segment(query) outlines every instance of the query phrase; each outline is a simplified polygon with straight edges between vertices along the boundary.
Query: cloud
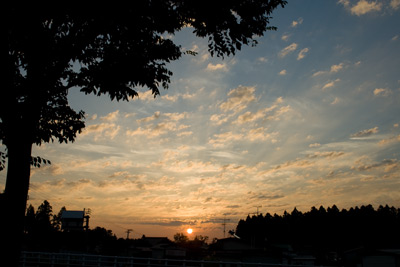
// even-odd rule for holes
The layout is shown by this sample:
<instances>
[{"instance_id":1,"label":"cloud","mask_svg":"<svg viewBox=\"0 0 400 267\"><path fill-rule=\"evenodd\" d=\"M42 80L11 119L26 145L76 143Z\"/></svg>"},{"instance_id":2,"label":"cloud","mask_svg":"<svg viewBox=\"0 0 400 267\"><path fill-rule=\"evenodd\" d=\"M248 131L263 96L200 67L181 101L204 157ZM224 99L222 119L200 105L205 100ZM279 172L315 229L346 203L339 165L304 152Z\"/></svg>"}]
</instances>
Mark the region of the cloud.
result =
<instances>
[{"instance_id":1,"label":"cloud","mask_svg":"<svg viewBox=\"0 0 400 267\"><path fill-rule=\"evenodd\" d=\"M211 121L216 124L219 125L220 125L227 122L232 116L226 116L223 114L213 114L212 116L211 114L210 121Z\"/></svg>"},{"instance_id":2,"label":"cloud","mask_svg":"<svg viewBox=\"0 0 400 267\"><path fill-rule=\"evenodd\" d=\"M227 71L228 69L226 65L227 64L222 64L218 63L214 65L215 64L209 63L207 66L206 70L211 71L216 71L220 70L223 71Z\"/></svg>"},{"instance_id":3,"label":"cloud","mask_svg":"<svg viewBox=\"0 0 400 267\"><path fill-rule=\"evenodd\" d=\"M85 127L80 135L85 136L85 135L94 134L95 136L95 140L96 140L102 137L106 137L109 138L114 139L117 134L119 133L120 127L120 126L113 123L102 123L100 124L95 124Z\"/></svg>"},{"instance_id":4,"label":"cloud","mask_svg":"<svg viewBox=\"0 0 400 267\"><path fill-rule=\"evenodd\" d=\"M265 128L263 127L259 127L261 128L252 129L250 130L245 138L246 140L253 141L265 141L270 139L273 143L277 141L276 140L275 136L277 136L277 133L267 133Z\"/></svg>"},{"instance_id":5,"label":"cloud","mask_svg":"<svg viewBox=\"0 0 400 267\"><path fill-rule=\"evenodd\" d=\"M151 221L139 222L139 224L149 225L164 226L175 227L184 225L193 224L193 223L186 221L174 220L168 221L170 220L167 220L163 221Z\"/></svg>"},{"instance_id":6,"label":"cloud","mask_svg":"<svg viewBox=\"0 0 400 267\"><path fill-rule=\"evenodd\" d=\"M369 164L364 163L360 160L356 161L355 164L357 166L353 166L352 169L355 169L359 171L371 171L375 169L378 169L383 168L384 173L385 172L390 172L398 170L400 167L400 163L398 160L394 159L385 159L380 162Z\"/></svg>"},{"instance_id":7,"label":"cloud","mask_svg":"<svg viewBox=\"0 0 400 267\"><path fill-rule=\"evenodd\" d=\"M141 123L145 123L158 119L160 117L161 113L162 112L158 111L156 112L152 115L153 116L143 118L141 119L136 120L138 124L139 123L140 124Z\"/></svg>"},{"instance_id":8,"label":"cloud","mask_svg":"<svg viewBox=\"0 0 400 267\"><path fill-rule=\"evenodd\" d=\"M319 76L325 74L331 74L336 73L343 69L344 67L344 63L339 63L341 64L333 65L331 66L329 71L319 71L315 72L312 76L313 77Z\"/></svg>"},{"instance_id":9,"label":"cloud","mask_svg":"<svg viewBox=\"0 0 400 267\"><path fill-rule=\"evenodd\" d=\"M263 63L268 61L268 59L264 57L260 57L257 59L258 61Z\"/></svg>"},{"instance_id":10,"label":"cloud","mask_svg":"<svg viewBox=\"0 0 400 267\"><path fill-rule=\"evenodd\" d=\"M298 20L294 21L293 20L291 26L293 27L297 27L298 25L303 23L303 18L300 17Z\"/></svg>"},{"instance_id":11,"label":"cloud","mask_svg":"<svg viewBox=\"0 0 400 267\"><path fill-rule=\"evenodd\" d=\"M279 75L283 76L287 74L287 71L284 69L280 71L279 74Z\"/></svg>"},{"instance_id":12,"label":"cloud","mask_svg":"<svg viewBox=\"0 0 400 267\"><path fill-rule=\"evenodd\" d=\"M344 7L350 10L351 14L359 16L375 11L380 11L382 8L382 4L381 2L373 1L361 0L359 1L354 5L350 7L350 2L346 0L340 0L338 3L342 4ZM391 5L392 5L393 8L397 6L396 3L398 1L392 1Z\"/></svg>"},{"instance_id":13,"label":"cloud","mask_svg":"<svg viewBox=\"0 0 400 267\"><path fill-rule=\"evenodd\" d=\"M284 195L280 194L266 194L264 193L252 192L251 191L247 193L249 199L267 200L272 200L277 199L284 198Z\"/></svg>"},{"instance_id":14,"label":"cloud","mask_svg":"<svg viewBox=\"0 0 400 267\"><path fill-rule=\"evenodd\" d=\"M311 76L314 77L327 73L326 71L318 71L316 72Z\"/></svg>"},{"instance_id":15,"label":"cloud","mask_svg":"<svg viewBox=\"0 0 400 267\"><path fill-rule=\"evenodd\" d=\"M282 58L286 56L290 53L296 50L298 45L295 43L293 43L291 44L280 51L278 55Z\"/></svg>"},{"instance_id":16,"label":"cloud","mask_svg":"<svg viewBox=\"0 0 400 267\"><path fill-rule=\"evenodd\" d=\"M300 60L304 58L306 54L309 50L309 48L305 48L301 50L298 55L297 60Z\"/></svg>"},{"instance_id":17,"label":"cloud","mask_svg":"<svg viewBox=\"0 0 400 267\"><path fill-rule=\"evenodd\" d=\"M377 96L385 96L383 97L390 95L391 91L389 89L385 88L375 88L373 92L374 95Z\"/></svg>"},{"instance_id":18,"label":"cloud","mask_svg":"<svg viewBox=\"0 0 400 267\"><path fill-rule=\"evenodd\" d=\"M376 133L379 131L378 127L376 127L369 129L360 131L356 133L351 135L351 137L355 138L366 137Z\"/></svg>"},{"instance_id":19,"label":"cloud","mask_svg":"<svg viewBox=\"0 0 400 267\"><path fill-rule=\"evenodd\" d=\"M149 101L153 99L154 99L154 95L153 95L151 90L149 90L142 92L138 92L138 96L137 99L145 101Z\"/></svg>"},{"instance_id":20,"label":"cloud","mask_svg":"<svg viewBox=\"0 0 400 267\"><path fill-rule=\"evenodd\" d=\"M396 10L400 7L400 0L391 0L390 4L391 8L392 8Z\"/></svg>"},{"instance_id":21,"label":"cloud","mask_svg":"<svg viewBox=\"0 0 400 267\"><path fill-rule=\"evenodd\" d=\"M247 111L244 113L238 116L237 120L232 123L235 124L242 124L250 122L253 122L259 119L271 120L275 120L275 121L279 120L281 115L290 111L291 110L290 106L281 106L279 105L283 103L283 98L279 97L271 106L257 111L255 112Z\"/></svg>"},{"instance_id":22,"label":"cloud","mask_svg":"<svg viewBox=\"0 0 400 267\"><path fill-rule=\"evenodd\" d=\"M348 7L350 5L350 1L348 0L339 0L338 3L344 5L342 6Z\"/></svg>"},{"instance_id":23,"label":"cloud","mask_svg":"<svg viewBox=\"0 0 400 267\"><path fill-rule=\"evenodd\" d=\"M310 149L311 148L315 147L319 147L322 145L319 143L312 143L314 144L309 144Z\"/></svg>"},{"instance_id":24,"label":"cloud","mask_svg":"<svg viewBox=\"0 0 400 267\"><path fill-rule=\"evenodd\" d=\"M281 40L286 41L288 41L290 36L291 35L285 34L283 36L282 34Z\"/></svg>"},{"instance_id":25,"label":"cloud","mask_svg":"<svg viewBox=\"0 0 400 267\"><path fill-rule=\"evenodd\" d=\"M394 136L384 139L383 139L377 144L381 145L385 145L392 144L400 142L400 135L396 135L398 136Z\"/></svg>"},{"instance_id":26,"label":"cloud","mask_svg":"<svg viewBox=\"0 0 400 267\"><path fill-rule=\"evenodd\" d=\"M226 206L226 208L235 209L242 207L239 205L228 205L230 206Z\"/></svg>"},{"instance_id":27,"label":"cloud","mask_svg":"<svg viewBox=\"0 0 400 267\"><path fill-rule=\"evenodd\" d=\"M333 105L335 105L339 103L340 102L340 98L336 97L335 98L330 104Z\"/></svg>"},{"instance_id":28,"label":"cloud","mask_svg":"<svg viewBox=\"0 0 400 267\"><path fill-rule=\"evenodd\" d=\"M337 80L331 81L325 84L322 88L324 90L335 86L336 83L340 81L340 79L335 79Z\"/></svg>"},{"instance_id":29,"label":"cloud","mask_svg":"<svg viewBox=\"0 0 400 267\"><path fill-rule=\"evenodd\" d=\"M236 112L242 110L247 107L247 105L251 102L255 101L256 99L254 95L255 89L255 87L252 87L240 86L236 88L231 90L228 94L228 98L226 102L224 102L220 105L220 109L225 112L230 111L234 111Z\"/></svg>"},{"instance_id":30,"label":"cloud","mask_svg":"<svg viewBox=\"0 0 400 267\"><path fill-rule=\"evenodd\" d=\"M105 116L101 117L100 119L102 120L111 122L112 121L116 121L118 118L119 114L119 110L117 110L115 111L110 113Z\"/></svg>"},{"instance_id":31,"label":"cloud","mask_svg":"<svg viewBox=\"0 0 400 267\"><path fill-rule=\"evenodd\" d=\"M214 134L213 138L210 139L208 143L214 146L215 147L221 147L228 144L229 143L235 141L239 141L243 140L244 136L243 134L236 134L230 131L228 132L227 132L219 134Z\"/></svg>"},{"instance_id":32,"label":"cloud","mask_svg":"<svg viewBox=\"0 0 400 267\"><path fill-rule=\"evenodd\" d=\"M344 64L342 63L341 63L337 65L332 65L330 69L330 73L335 73L342 69L343 69Z\"/></svg>"},{"instance_id":33,"label":"cloud","mask_svg":"<svg viewBox=\"0 0 400 267\"><path fill-rule=\"evenodd\" d=\"M142 135L148 138L152 138L172 132L176 132L188 128L189 126L182 124L178 124L179 121L183 119L187 116L187 112L179 113L162 113L158 111L151 116L136 120L140 124L146 124L134 130L127 130L126 133L127 136L138 136ZM158 123L152 123L156 121Z\"/></svg>"}]
</instances>

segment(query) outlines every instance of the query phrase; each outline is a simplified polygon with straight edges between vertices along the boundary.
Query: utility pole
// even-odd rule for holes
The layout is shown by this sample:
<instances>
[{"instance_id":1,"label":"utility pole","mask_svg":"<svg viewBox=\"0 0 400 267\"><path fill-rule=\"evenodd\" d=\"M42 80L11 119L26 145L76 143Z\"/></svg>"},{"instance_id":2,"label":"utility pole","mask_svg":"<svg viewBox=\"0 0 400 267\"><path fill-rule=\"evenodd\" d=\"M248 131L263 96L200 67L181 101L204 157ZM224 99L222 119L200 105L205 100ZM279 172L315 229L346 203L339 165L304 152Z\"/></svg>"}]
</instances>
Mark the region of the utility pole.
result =
<instances>
[{"instance_id":1,"label":"utility pole","mask_svg":"<svg viewBox=\"0 0 400 267\"><path fill-rule=\"evenodd\" d=\"M127 238L125 239L129 239L129 236L130 232L134 231L131 229L127 229L126 234L127 232Z\"/></svg>"}]
</instances>

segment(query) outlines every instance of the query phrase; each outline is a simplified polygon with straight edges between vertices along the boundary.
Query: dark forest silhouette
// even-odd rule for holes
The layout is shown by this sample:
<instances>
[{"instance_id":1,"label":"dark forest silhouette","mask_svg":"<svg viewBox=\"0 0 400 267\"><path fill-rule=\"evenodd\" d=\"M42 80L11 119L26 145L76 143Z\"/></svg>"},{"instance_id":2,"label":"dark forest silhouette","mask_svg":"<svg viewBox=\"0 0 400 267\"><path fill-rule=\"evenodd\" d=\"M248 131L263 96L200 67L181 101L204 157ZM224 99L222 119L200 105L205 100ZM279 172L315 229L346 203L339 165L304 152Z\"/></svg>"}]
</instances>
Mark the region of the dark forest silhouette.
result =
<instances>
[{"instance_id":1,"label":"dark forest silhouette","mask_svg":"<svg viewBox=\"0 0 400 267\"><path fill-rule=\"evenodd\" d=\"M295 208L289 213L285 211L283 215L271 214L253 216L239 221L235 234L240 237L243 241L254 247L263 248L273 245L282 244L287 244L292 246L294 250L298 251L311 252L320 258L326 258L333 253L340 259L346 251L360 247L370 249L400 248L400 209L398 208L380 205L376 210L370 205L339 210L336 205L334 205L325 209L322 205L318 208L312 207L310 211L302 213Z\"/></svg>"}]
</instances>

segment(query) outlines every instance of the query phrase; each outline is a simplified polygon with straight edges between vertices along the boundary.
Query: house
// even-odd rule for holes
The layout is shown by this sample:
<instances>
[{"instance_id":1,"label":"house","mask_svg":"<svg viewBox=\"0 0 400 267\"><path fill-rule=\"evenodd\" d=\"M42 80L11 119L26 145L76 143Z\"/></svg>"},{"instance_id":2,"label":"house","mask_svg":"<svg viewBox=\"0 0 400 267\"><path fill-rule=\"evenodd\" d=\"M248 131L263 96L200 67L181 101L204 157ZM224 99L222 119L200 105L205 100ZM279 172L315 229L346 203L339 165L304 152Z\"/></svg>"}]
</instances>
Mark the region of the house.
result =
<instances>
[{"instance_id":1,"label":"house","mask_svg":"<svg viewBox=\"0 0 400 267\"><path fill-rule=\"evenodd\" d=\"M138 239L135 248L137 256L143 257L147 257L157 259L162 259L166 258L173 259L181 259L185 258L186 254L186 250L179 247L171 241L166 237L146 237L144 236L140 239Z\"/></svg>"},{"instance_id":2,"label":"house","mask_svg":"<svg viewBox=\"0 0 400 267\"><path fill-rule=\"evenodd\" d=\"M85 210L81 211L63 211L61 217L61 229L68 232L73 231L83 231L84 229L88 230L89 226L89 220L90 216L85 213Z\"/></svg>"}]
</instances>

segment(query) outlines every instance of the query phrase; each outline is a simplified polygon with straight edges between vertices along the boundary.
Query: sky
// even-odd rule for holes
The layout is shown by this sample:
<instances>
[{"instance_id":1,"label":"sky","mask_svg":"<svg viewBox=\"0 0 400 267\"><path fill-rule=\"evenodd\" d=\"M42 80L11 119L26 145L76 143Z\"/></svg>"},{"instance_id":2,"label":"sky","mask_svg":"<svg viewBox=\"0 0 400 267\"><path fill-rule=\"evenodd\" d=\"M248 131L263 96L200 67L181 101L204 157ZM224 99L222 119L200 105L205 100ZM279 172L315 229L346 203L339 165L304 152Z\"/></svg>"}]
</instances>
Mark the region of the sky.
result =
<instances>
[{"instance_id":1,"label":"sky","mask_svg":"<svg viewBox=\"0 0 400 267\"><path fill-rule=\"evenodd\" d=\"M223 58L210 57L206 40L194 37L189 27L169 38L182 45L182 49L198 51L198 56L187 55L167 66L174 72L168 91L161 89L161 96L154 98L146 89L140 89L139 97L127 102L111 102L108 97L85 96L77 90L71 90L69 97L72 108L86 111L86 127L73 144L44 144L33 149L33 155L51 160L52 164L32 169L28 203L36 208L45 200L49 201L56 214L63 205L69 210L91 209L90 227L100 226L111 230L119 237L126 237L126 229L133 229L129 238L139 238L143 235L170 237L192 227L191 239L196 235L224 238L224 221L226 232L235 228L239 220L256 213L282 214L295 208L306 213L312 207L337 205L339 209L371 204L377 209L380 205L400 206L400 0L344 0L336 1L303 0L289 2L284 9L280 8L273 13L271 25L279 27L277 31L270 31L258 39L257 47L245 47L234 56ZM0 174L0 189L5 187L6 174L3 170Z\"/></svg>"}]
</instances>

